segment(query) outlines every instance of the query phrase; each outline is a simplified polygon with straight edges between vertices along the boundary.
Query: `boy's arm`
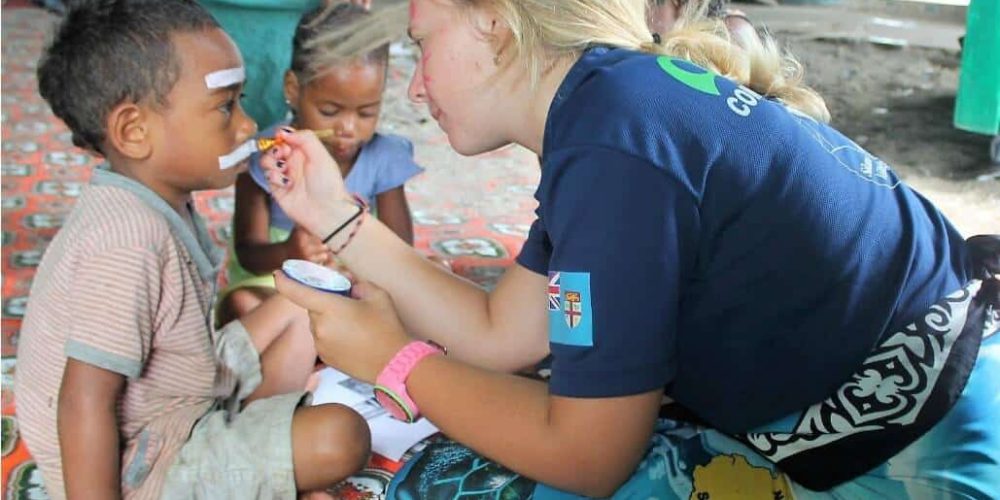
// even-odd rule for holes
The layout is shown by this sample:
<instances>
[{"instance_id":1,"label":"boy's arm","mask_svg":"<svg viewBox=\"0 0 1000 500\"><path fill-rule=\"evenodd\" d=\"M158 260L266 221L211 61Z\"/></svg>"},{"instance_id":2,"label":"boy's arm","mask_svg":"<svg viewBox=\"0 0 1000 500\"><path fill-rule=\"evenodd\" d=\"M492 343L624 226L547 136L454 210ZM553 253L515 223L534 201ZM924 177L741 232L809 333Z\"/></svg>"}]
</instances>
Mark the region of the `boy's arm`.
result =
<instances>
[{"instance_id":1,"label":"boy's arm","mask_svg":"<svg viewBox=\"0 0 1000 500\"><path fill-rule=\"evenodd\" d=\"M412 219L406 198L403 186L400 186L376 195L376 200L378 217L382 222L411 247L414 239Z\"/></svg>"},{"instance_id":2,"label":"boy's arm","mask_svg":"<svg viewBox=\"0 0 1000 500\"><path fill-rule=\"evenodd\" d=\"M66 364L59 394L57 424L67 499L100 499L121 498L120 483L120 460L121 454L117 413L117 403L125 385L125 376L70 358Z\"/></svg>"}]
</instances>

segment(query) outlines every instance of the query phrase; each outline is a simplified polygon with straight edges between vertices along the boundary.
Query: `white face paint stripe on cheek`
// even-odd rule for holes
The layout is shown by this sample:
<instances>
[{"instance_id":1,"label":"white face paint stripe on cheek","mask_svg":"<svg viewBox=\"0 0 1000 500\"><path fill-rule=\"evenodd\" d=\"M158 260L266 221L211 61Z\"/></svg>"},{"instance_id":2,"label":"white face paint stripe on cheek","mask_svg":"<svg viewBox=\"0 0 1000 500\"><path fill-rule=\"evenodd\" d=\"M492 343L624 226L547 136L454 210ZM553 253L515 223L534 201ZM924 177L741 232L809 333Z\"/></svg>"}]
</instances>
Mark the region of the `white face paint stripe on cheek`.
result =
<instances>
[{"instance_id":1,"label":"white face paint stripe on cheek","mask_svg":"<svg viewBox=\"0 0 1000 500\"><path fill-rule=\"evenodd\" d=\"M237 67L211 72L205 76L205 81L206 85L209 89L222 88L241 83L245 81L245 71L244 67Z\"/></svg>"},{"instance_id":2,"label":"white face paint stripe on cheek","mask_svg":"<svg viewBox=\"0 0 1000 500\"><path fill-rule=\"evenodd\" d=\"M219 157L219 163L220 169L224 170L235 166L247 158L252 154L257 151L257 146L255 140L248 140L229 154Z\"/></svg>"}]
</instances>

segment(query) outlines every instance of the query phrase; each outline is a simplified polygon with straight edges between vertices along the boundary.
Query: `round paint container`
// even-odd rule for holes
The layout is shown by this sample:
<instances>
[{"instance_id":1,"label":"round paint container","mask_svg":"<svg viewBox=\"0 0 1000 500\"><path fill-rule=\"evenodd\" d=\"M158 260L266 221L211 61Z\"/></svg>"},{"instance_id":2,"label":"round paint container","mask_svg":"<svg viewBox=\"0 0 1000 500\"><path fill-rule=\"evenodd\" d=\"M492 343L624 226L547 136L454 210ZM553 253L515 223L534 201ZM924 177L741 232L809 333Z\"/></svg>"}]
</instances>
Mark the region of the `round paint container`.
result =
<instances>
[{"instance_id":1,"label":"round paint container","mask_svg":"<svg viewBox=\"0 0 1000 500\"><path fill-rule=\"evenodd\" d=\"M313 288L323 291L350 297L352 285L348 278L334 270L305 260L291 259L283 262L282 271L293 280Z\"/></svg>"}]
</instances>

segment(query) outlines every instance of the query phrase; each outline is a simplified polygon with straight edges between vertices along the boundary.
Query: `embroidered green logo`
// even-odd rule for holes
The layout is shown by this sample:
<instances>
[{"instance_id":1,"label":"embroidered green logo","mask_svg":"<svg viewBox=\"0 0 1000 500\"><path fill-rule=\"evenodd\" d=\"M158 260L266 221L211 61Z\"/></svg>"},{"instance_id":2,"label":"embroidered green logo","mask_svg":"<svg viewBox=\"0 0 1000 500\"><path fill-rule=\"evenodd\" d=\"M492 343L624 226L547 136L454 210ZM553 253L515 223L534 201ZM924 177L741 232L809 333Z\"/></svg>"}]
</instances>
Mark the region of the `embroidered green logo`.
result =
<instances>
[{"instance_id":1,"label":"embroidered green logo","mask_svg":"<svg viewBox=\"0 0 1000 500\"><path fill-rule=\"evenodd\" d=\"M665 56L661 56L656 59L658 64L665 72L686 85L694 89L704 93L717 96L721 95L720 91L716 83L716 75L695 66L689 63L682 61L686 66L689 66L699 71L693 71L677 64L678 60Z\"/></svg>"}]
</instances>

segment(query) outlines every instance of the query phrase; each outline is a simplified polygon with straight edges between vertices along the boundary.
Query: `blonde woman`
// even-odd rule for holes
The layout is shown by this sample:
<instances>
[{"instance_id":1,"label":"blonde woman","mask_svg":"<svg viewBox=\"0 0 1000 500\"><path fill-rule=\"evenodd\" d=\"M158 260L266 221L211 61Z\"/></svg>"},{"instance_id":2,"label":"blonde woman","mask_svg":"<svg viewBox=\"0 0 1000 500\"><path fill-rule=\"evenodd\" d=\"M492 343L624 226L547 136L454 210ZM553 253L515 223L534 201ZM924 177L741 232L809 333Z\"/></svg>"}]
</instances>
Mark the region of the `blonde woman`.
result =
<instances>
[{"instance_id":1,"label":"blonde woman","mask_svg":"<svg viewBox=\"0 0 1000 500\"><path fill-rule=\"evenodd\" d=\"M353 300L309 289L278 272L277 289L311 311L313 333L323 361L375 385L382 405L403 419L424 415L464 448L433 447L399 474L391 493L402 498L456 496L490 484L500 497L566 498L575 495L628 498L856 498L997 497L1000 493L1000 397L1000 335L995 335L1000 294L1000 247L995 236L964 241L937 209L901 182L888 166L827 125L824 101L800 83L797 68L768 42L738 48L719 25L682 24L657 44L646 27L642 0L412 0L409 29L422 54L409 90L412 100L425 103L458 152L471 156L516 142L541 156L537 220L516 262L491 294L428 263L353 202L321 144L307 132L284 135L288 143L266 161L275 197L291 218L327 241L359 279ZM546 383L506 374L535 363L551 354L551 379ZM676 402L661 411L664 394Z\"/></svg>"}]
</instances>

